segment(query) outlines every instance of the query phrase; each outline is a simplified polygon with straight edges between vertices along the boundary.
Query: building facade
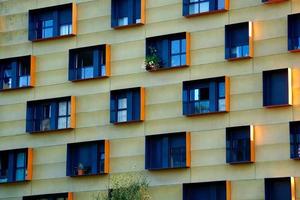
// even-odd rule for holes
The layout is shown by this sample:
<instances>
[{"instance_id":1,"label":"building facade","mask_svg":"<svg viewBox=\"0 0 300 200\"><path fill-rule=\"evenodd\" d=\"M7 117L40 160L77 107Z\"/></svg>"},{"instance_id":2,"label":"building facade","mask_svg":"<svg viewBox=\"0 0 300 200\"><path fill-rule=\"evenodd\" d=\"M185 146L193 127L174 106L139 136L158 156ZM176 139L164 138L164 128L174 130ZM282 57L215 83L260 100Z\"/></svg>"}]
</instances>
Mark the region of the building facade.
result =
<instances>
[{"instance_id":1,"label":"building facade","mask_svg":"<svg viewBox=\"0 0 300 200\"><path fill-rule=\"evenodd\" d=\"M79 200L91 200L101 191L107 190L112 176L124 173L141 172L147 176L150 182L150 192L153 200L194 200L198 199L233 200L300 200L299 166L300 150L300 82L300 0L75 0L0 0L0 200L74 199Z\"/></svg>"}]
</instances>

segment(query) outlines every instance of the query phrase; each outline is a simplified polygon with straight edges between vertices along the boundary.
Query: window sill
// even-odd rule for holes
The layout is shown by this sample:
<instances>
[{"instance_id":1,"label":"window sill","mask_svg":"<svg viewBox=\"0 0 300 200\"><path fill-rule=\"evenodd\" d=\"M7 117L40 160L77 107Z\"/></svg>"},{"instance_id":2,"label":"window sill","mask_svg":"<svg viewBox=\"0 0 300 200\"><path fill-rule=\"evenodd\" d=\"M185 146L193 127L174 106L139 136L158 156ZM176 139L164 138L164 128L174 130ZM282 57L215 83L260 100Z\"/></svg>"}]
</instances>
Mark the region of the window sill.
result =
<instances>
[{"instance_id":1,"label":"window sill","mask_svg":"<svg viewBox=\"0 0 300 200\"><path fill-rule=\"evenodd\" d=\"M116 30L126 29L127 28L141 26L145 24L143 23L136 23L132 24L126 25L111 27Z\"/></svg>"},{"instance_id":2,"label":"window sill","mask_svg":"<svg viewBox=\"0 0 300 200\"><path fill-rule=\"evenodd\" d=\"M187 166L183 166L181 167L173 167L159 168L149 168L145 170L156 172L154 171L167 170L173 170L180 169L184 169L191 168Z\"/></svg>"},{"instance_id":3,"label":"window sill","mask_svg":"<svg viewBox=\"0 0 300 200\"><path fill-rule=\"evenodd\" d=\"M49 38L42 38L31 40L32 42L36 42L47 41L59 39L72 37L77 35L75 34L68 34L70 35L57 36Z\"/></svg>"},{"instance_id":4,"label":"window sill","mask_svg":"<svg viewBox=\"0 0 300 200\"><path fill-rule=\"evenodd\" d=\"M262 2L265 4L267 4L280 3L285 1L289 1L287 0L270 0L266 2Z\"/></svg>"},{"instance_id":5,"label":"window sill","mask_svg":"<svg viewBox=\"0 0 300 200\"><path fill-rule=\"evenodd\" d=\"M120 122L115 122L112 124L116 125L120 125L125 124L123 125L127 124L136 123L142 122L145 120L134 120L130 121Z\"/></svg>"},{"instance_id":6,"label":"window sill","mask_svg":"<svg viewBox=\"0 0 300 200\"><path fill-rule=\"evenodd\" d=\"M280 104L276 105L265 105L262 107L267 108L276 108L285 107L292 106L292 104Z\"/></svg>"},{"instance_id":7,"label":"window sill","mask_svg":"<svg viewBox=\"0 0 300 200\"><path fill-rule=\"evenodd\" d=\"M214 10L206 12L199 13L193 14L185 15L186 18L190 18L200 16L219 13L227 12L229 10L225 9L221 9L219 10Z\"/></svg>"},{"instance_id":8,"label":"window sill","mask_svg":"<svg viewBox=\"0 0 300 200\"><path fill-rule=\"evenodd\" d=\"M72 82L79 82L88 81L95 80L99 80L107 78L109 78L109 76L107 75L103 76L102 76L91 78L83 79L69 80Z\"/></svg>"},{"instance_id":9,"label":"window sill","mask_svg":"<svg viewBox=\"0 0 300 200\"><path fill-rule=\"evenodd\" d=\"M289 50L290 53L296 53L300 52L300 49L292 49L294 50Z\"/></svg>"},{"instance_id":10,"label":"window sill","mask_svg":"<svg viewBox=\"0 0 300 200\"><path fill-rule=\"evenodd\" d=\"M64 128L62 129L58 129L43 131L31 131L28 133L33 134L48 133L57 133L55 132L59 133L58 132L66 131L70 131L74 129L75 128Z\"/></svg>"},{"instance_id":11,"label":"window sill","mask_svg":"<svg viewBox=\"0 0 300 200\"><path fill-rule=\"evenodd\" d=\"M183 65L179 66L169 67L164 67L153 70L147 70L145 71L152 72L156 72L161 71L172 70L173 68L173 70L182 68L186 68L190 66L188 65Z\"/></svg>"},{"instance_id":12,"label":"window sill","mask_svg":"<svg viewBox=\"0 0 300 200\"><path fill-rule=\"evenodd\" d=\"M248 160L250 161L242 161L228 162L227 164L233 165L244 164L251 164L255 162Z\"/></svg>"},{"instance_id":13,"label":"window sill","mask_svg":"<svg viewBox=\"0 0 300 200\"><path fill-rule=\"evenodd\" d=\"M230 61L235 61L240 60L251 59L254 57L250 56L245 56L247 57L240 57L232 58L228 58L225 60Z\"/></svg>"},{"instance_id":14,"label":"window sill","mask_svg":"<svg viewBox=\"0 0 300 200\"><path fill-rule=\"evenodd\" d=\"M69 177L73 178L80 177L90 177L97 176L106 175L109 173L100 172L95 174L91 174L77 175L70 175Z\"/></svg>"},{"instance_id":15,"label":"window sill","mask_svg":"<svg viewBox=\"0 0 300 200\"><path fill-rule=\"evenodd\" d=\"M230 111L217 111L213 112L203 113L190 114L184 115L187 117L193 117L206 115L217 114L227 113Z\"/></svg>"},{"instance_id":16,"label":"window sill","mask_svg":"<svg viewBox=\"0 0 300 200\"><path fill-rule=\"evenodd\" d=\"M19 181L7 182L0 182L0 185L9 184L20 184L29 182L31 180L23 180Z\"/></svg>"},{"instance_id":17,"label":"window sill","mask_svg":"<svg viewBox=\"0 0 300 200\"><path fill-rule=\"evenodd\" d=\"M32 87L34 86L25 86L23 87L12 88L4 89L0 89L0 92L11 91L19 90L24 89L34 88Z\"/></svg>"}]
</instances>

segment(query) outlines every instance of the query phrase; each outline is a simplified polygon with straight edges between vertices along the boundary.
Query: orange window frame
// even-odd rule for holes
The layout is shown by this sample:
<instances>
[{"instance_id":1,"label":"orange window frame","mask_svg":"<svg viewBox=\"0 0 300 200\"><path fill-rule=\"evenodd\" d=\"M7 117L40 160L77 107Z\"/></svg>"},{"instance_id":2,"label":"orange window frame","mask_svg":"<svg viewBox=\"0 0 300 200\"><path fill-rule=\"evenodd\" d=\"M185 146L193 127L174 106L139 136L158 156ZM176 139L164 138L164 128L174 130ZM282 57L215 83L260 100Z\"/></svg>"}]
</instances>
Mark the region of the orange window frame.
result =
<instances>
[{"instance_id":1,"label":"orange window frame","mask_svg":"<svg viewBox=\"0 0 300 200\"><path fill-rule=\"evenodd\" d=\"M76 128L76 98L75 96L71 96L71 117L70 128Z\"/></svg>"},{"instance_id":2,"label":"orange window frame","mask_svg":"<svg viewBox=\"0 0 300 200\"><path fill-rule=\"evenodd\" d=\"M230 111L230 78L226 76L225 79L225 111L228 112Z\"/></svg>"},{"instance_id":3,"label":"orange window frame","mask_svg":"<svg viewBox=\"0 0 300 200\"><path fill-rule=\"evenodd\" d=\"M25 180L28 181L32 180L33 166L33 150L32 148L28 148L27 151L27 166Z\"/></svg>"},{"instance_id":4,"label":"orange window frame","mask_svg":"<svg viewBox=\"0 0 300 200\"><path fill-rule=\"evenodd\" d=\"M186 134L186 166L187 168L191 167L191 134L192 133L188 132Z\"/></svg>"},{"instance_id":5,"label":"orange window frame","mask_svg":"<svg viewBox=\"0 0 300 200\"><path fill-rule=\"evenodd\" d=\"M36 56L31 55L30 58L30 87L34 87L36 83Z\"/></svg>"},{"instance_id":6,"label":"orange window frame","mask_svg":"<svg viewBox=\"0 0 300 200\"><path fill-rule=\"evenodd\" d=\"M110 172L110 142L109 140L105 140L104 143L105 158L104 167L104 173L107 174Z\"/></svg>"},{"instance_id":7,"label":"orange window frame","mask_svg":"<svg viewBox=\"0 0 300 200\"><path fill-rule=\"evenodd\" d=\"M189 66L191 65L191 51L190 53L191 49L191 34L188 32L186 32L186 65Z\"/></svg>"},{"instance_id":8,"label":"orange window frame","mask_svg":"<svg viewBox=\"0 0 300 200\"><path fill-rule=\"evenodd\" d=\"M250 160L251 162L255 162L255 129L253 125L250 125Z\"/></svg>"},{"instance_id":9,"label":"orange window frame","mask_svg":"<svg viewBox=\"0 0 300 200\"><path fill-rule=\"evenodd\" d=\"M227 179L226 184L226 200L231 200L231 181L228 181Z\"/></svg>"},{"instance_id":10,"label":"orange window frame","mask_svg":"<svg viewBox=\"0 0 300 200\"><path fill-rule=\"evenodd\" d=\"M107 44L105 46L105 59L106 75L107 77L111 76L111 45Z\"/></svg>"},{"instance_id":11,"label":"orange window frame","mask_svg":"<svg viewBox=\"0 0 300 200\"><path fill-rule=\"evenodd\" d=\"M140 89L140 107L141 105L140 112L140 120L143 121L145 120L145 89L146 88L142 87Z\"/></svg>"}]
</instances>

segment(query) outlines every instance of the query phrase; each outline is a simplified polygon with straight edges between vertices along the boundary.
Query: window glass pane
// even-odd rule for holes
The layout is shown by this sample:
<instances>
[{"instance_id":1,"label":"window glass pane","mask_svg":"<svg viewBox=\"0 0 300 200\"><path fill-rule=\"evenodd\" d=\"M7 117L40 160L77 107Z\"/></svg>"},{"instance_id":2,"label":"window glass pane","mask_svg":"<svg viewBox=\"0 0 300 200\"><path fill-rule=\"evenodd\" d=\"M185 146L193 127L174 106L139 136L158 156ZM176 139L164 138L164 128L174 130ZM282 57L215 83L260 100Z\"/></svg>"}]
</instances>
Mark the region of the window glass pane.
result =
<instances>
[{"instance_id":1,"label":"window glass pane","mask_svg":"<svg viewBox=\"0 0 300 200\"><path fill-rule=\"evenodd\" d=\"M8 178L7 180L8 172L8 154L4 153L3 152L0 156L0 183L5 182L7 182Z\"/></svg>"},{"instance_id":2,"label":"window glass pane","mask_svg":"<svg viewBox=\"0 0 300 200\"><path fill-rule=\"evenodd\" d=\"M68 115L71 115L71 101L68 101Z\"/></svg>"},{"instance_id":3,"label":"window glass pane","mask_svg":"<svg viewBox=\"0 0 300 200\"><path fill-rule=\"evenodd\" d=\"M174 66L180 66L180 57L182 56L179 55L175 55L177 56L172 56L171 60L171 64L172 68Z\"/></svg>"},{"instance_id":4,"label":"window glass pane","mask_svg":"<svg viewBox=\"0 0 300 200\"><path fill-rule=\"evenodd\" d=\"M204 2L200 3L200 13L204 12L208 12L209 10L209 1Z\"/></svg>"},{"instance_id":5,"label":"window glass pane","mask_svg":"<svg viewBox=\"0 0 300 200\"><path fill-rule=\"evenodd\" d=\"M127 107L127 98L122 98L118 99L118 109L126 109Z\"/></svg>"},{"instance_id":6,"label":"window glass pane","mask_svg":"<svg viewBox=\"0 0 300 200\"><path fill-rule=\"evenodd\" d=\"M218 84L219 94L218 96L221 97L225 97L225 83L223 82L221 82Z\"/></svg>"},{"instance_id":7,"label":"window glass pane","mask_svg":"<svg viewBox=\"0 0 300 200\"><path fill-rule=\"evenodd\" d=\"M67 128L70 128L70 117L67 117Z\"/></svg>"},{"instance_id":8,"label":"window glass pane","mask_svg":"<svg viewBox=\"0 0 300 200\"><path fill-rule=\"evenodd\" d=\"M123 111L118 111L118 115L117 113L118 117L117 115L118 119L118 122L126 122L127 120L127 110L121 110Z\"/></svg>"},{"instance_id":9,"label":"window glass pane","mask_svg":"<svg viewBox=\"0 0 300 200\"><path fill-rule=\"evenodd\" d=\"M83 52L81 52L79 53L77 58L78 60L78 66L76 67L89 67L93 66L93 50L87 50Z\"/></svg>"},{"instance_id":10,"label":"window glass pane","mask_svg":"<svg viewBox=\"0 0 300 200\"><path fill-rule=\"evenodd\" d=\"M21 181L25 179L25 169L23 168L19 168L21 169L17 169L16 172L16 181Z\"/></svg>"},{"instance_id":11,"label":"window glass pane","mask_svg":"<svg viewBox=\"0 0 300 200\"><path fill-rule=\"evenodd\" d=\"M63 116L67 115L67 102L65 101L63 102L59 102L59 116Z\"/></svg>"},{"instance_id":12,"label":"window glass pane","mask_svg":"<svg viewBox=\"0 0 300 200\"><path fill-rule=\"evenodd\" d=\"M200 99L203 100L209 100L209 88L201 88L200 91Z\"/></svg>"},{"instance_id":13,"label":"window glass pane","mask_svg":"<svg viewBox=\"0 0 300 200\"><path fill-rule=\"evenodd\" d=\"M189 14L195 14L199 13L199 4L190 4L189 7Z\"/></svg>"},{"instance_id":14,"label":"window glass pane","mask_svg":"<svg viewBox=\"0 0 300 200\"><path fill-rule=\"evenodd\" d=\"M118 20L118 24L119 26L123 26L128 25L128 17L122 17L124 18L119 18Z\"/></svg>"},{"instance_id":15,"label":"window glass pane","mask_svg":"<svg viewBox=\"0 0 300 200\"><path fill-rule=\"evenodd\" d=\"M181 52L184 53L186 52L186 39L182 39L181 42Z\"/></svg>"},{"instance_id":16,"label":"window glass pane","mask_svg":"<svg viewBox=\"0 0 300 200\"><path fill-rule=\"evenodd\" d=\"M171 54L176 54L180 53L180 40L175 40L171 41Z\"/></svg>"},{"instance_id":17,"label":"window glass pane","mask_svg":"<svg viewBox=\"0 0 300 200\"><path fill-rule=\"evenodd\" d=\"M65 25L61 25L60 28L60 34L61 36L66 35L68 35L72 33L72 25L71 24L67 24Z\"/></svg>"},{"instance_id":18,"label":"window glass pane","mask_svg":"<svg viewBox=\"0 0 300 200\"><path fill-rule=\"evenodd\" d=\"M17 154L17 158L16 167L20 168L18 167L25 167L25 153L21 152L23 153L19 153Z\"/></svg>"},{"instance_id":19,"label":"window glass pane","mask_svg":"<svg viewBox=\"0 0 300 200\"><path fill-rule=\"evenodd\" d=\"M59 117L58 120L58 129L68 128L67 127L67 117Z\"/></svg>"},{"instance_id":20,"label":"window glass pane","mask_svg":"<svg viewBox=\"0 0 300 200\"><path fill-rule=\"evenodd\" d=\"M218 9L220 10L225 8L225 0L218 0Z\"/></svg>"},{"instance_id":21,"label":"window glass pane","mask_svg":"<svg viewBox=\"0 0 300 200\"><path fill-rule=\"evenodd\" d=\"M54 29L53 28L53 20L45 20L43 21L42 22L42 38L46 38L53 37L53 33Z\"/></svg>"},{"instance_id":22,"label":"window glass pane","mask_svg":"<svg viewBox=\"0 0 300 200\"><path fill-rule=\"evenodd\" d=\"M186 65L186 55L184 54L182 55L181 56L181 61L180 65Z\"/></svg>"},{"instance_id":23,"label":"window glass pane","mask_svg":"<svg viewBox=\"0 0 300 200\"><path fill-rule=\"evenodd\" d=\"M94 67L83 67L81 70L81 79L86 79L95 77L94 76Z\"/></svg>"},{"instance_id":24,"label":"window glass pane","mask_svg":"<svg viewBox=\"0 0 300 200\"><path fill-rule=\"evenodd\" d=\"M106 75L106 66L105 65L101 65L101 74L99 75L104 76Z\"/></svg>"},{"instance_id":25,"label":"window glass pane","mask_svg":"<svg viewBox=\"0 0 300 200\"><path fill-rule=\"evenodd\" d=\"M218 110L221 111L225 111L225 99L219 99L218 102Z\"/></svg>"},{"instance_id":26,"label":"window glass pane","mask_svg":"<svg viewBox=\"0 0 300 200\"><path fill-rule=\"evenodd\" d=\"M12 88L12 70L11 65L7 65L9 66L6 66L4 70L3 85L3 89L7 89Z\"/></svg>"}]
</instances>

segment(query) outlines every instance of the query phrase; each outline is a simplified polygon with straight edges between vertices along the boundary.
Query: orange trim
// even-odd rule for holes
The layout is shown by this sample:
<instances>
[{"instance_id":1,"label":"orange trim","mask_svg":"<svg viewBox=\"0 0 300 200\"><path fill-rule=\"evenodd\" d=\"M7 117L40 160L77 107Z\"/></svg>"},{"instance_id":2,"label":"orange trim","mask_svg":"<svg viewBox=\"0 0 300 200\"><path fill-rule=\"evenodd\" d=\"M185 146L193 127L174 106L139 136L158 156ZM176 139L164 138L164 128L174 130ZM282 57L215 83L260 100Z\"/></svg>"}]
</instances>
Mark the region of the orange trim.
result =
<instances>
[{"instance_id":1,"label":"orange trim","mask_svg":"<svg viewBox=\"0 0 300 200\"><path fill-rule=\"evenodd\" d=\"M255 162L255 133L254 129L255 130L253 125L250 125L250 160L251 162Z\"/></svg>"},{"instance_id":2,"label":"orange trim","mask_svg":"<svg viewBox=\"0 0 300 200\"><path fill-rule=\"evenodd\" d=\"M140 112L141 110L140 115L140 119L141 121L145 120L145 89L146 88L142 87L140 89L140 101L141 107Z\"/></svg>"},{"instance_id":3,"label":"orange trim","mask_svg":"<svg viewBox=\"0 0 300 200\"><path fill-rule=\"evenodd\" d=\"M71 117L70 128L75 128L76 126L76 98L75 96L71 96Z\"/></svg>"},{"instance_id":4,"label":"orange trim","mask_svg":"<svg viewBox=\"0 0 300 200\"><path fill-rule=\"evenodd\" d=\"M141 0L141 23L144 24L146 23L146 12L145 14L146 10L146 0Z\"/></svg>"},{"instance_id":5,"label":"orange trim","mask_svg":"<svg viewBox=\"0 0 300 200\"><path fill-rule=\"evenodd\" d=\"M290 178L291 182L291 200L296 200L296 189L295 178L293 177Z\"/></svg>"},{"instance_id":6,"label":"orange trim","mask_svg":"<svg viewBox=\"0 0 300 200\"><path fill-rule=\"evenodd\" d=\"M107 174L108 174L110 170L110 165L109 167L110 163L110 144L109 140L105 140L105 158L104 169L104 173Z\"/></svg>"},{"instance_id":7,"label":"orange trim","mask_svg":"<svg viewBox=\"0 0 300 200\"><path fill-rule=\"evenodd\" d=\"M224 9L228 11L230 8L230 0L225 0L225 4Z\"/></svg>"},{"instance_id":8,"label":"orange trim","mask_svg":"<svg viewBox=\"0 0 300 200\"><path fill-rule=\"evenodd\" d=\"M110 76L111 74L111 46L107 44L105 46L105 55L106 59L105 57L106 61L105 65L106 67L106 76Z\"/></svg>"},{"instance_id":9,"label":"orange trim","mask_svg":"<svg viewBox=\"0 0 300 200\"><path fill-rule=\"evenodd\" d=\"M253 43L254 39L254 33L253 26L253 22L249 21L249 57L251 57L251 59L254 55L254 41Z\"/></svg>"},{"instance_id":10,"label":"orange trim","mask_svg":"<svg viewBox=\"0 0 300 200\"><path fill-rule=\"evenodd\" d=\"M77 33L77 5L76 3L72 3L72 35L76 35Z\"/></svg>"},{"instance_id":11,"label":"orange trim","mask_svg":"<svg viewBox=\"0 0 300 200\"><path fill-rule=\"evenodd\" d=\"M33 169L32 171L33 159L33 150L32 148L28 148L27 153L27 171L25 179L25 180L29 181L27 180L32 180L32 175Z\"/></svg>"},{"instance_id":12,"label":"orange trim","mask_svg":"<svg viewBox=\"0 0 300 200\"><path fill-rule=\"evenodd\" d=\"M288 99L289 97L288 102L289 105L293 105L293 95L292 82L292 78L293 72L291 68L288 68Z\"/></svg>"},{"instance_id":13,"label":"orange trim","mask_svg":"<svg viewBox=\"0 0 300 200\"><path fill-rule=\"evenodd\" d=\"M226 200L231 200L231 181L226 181Z\"/></svg>"},{"instance_id":14,"label":"orange trim","mask_svg":"<svg viewBox=\"0 0 300 200\"><path fill-rule=\"evenodd\" d=\"M73 193L72 192L68 192L68 200L73 200Z\"/></svg>"},{"instance_id":15,"label":"orange trim","mask_svg":"<svg viewBox=\"0 0 300 200\"><path fill-rule=\"evenodd\" d=\"M191 167L191 136L190 132L187 132L186 135L186 167Z\"/></svg>"},{"instance_id":16,"label":"orange trim","mask_svg":"<svg viewBox=\"0 0 300 200\"><path fill-rule=\"evenodd\" d=\"M34 87L36 82L36 57L32 55L30 57L30 87Z\"/></svg>"},{"instance_id":17,"label":"orange trim","mask_svg":"<svg viewBox=\"0 0 300 200\"><path fill-rule=\"evenodd\" d=\"M226 112L229 112L230 110L230 79L229 77L225 77L225 108Z\"/></svg>"},{"instance_id":18,"label":"orange trim","mask_svg":"<svg viewBox=\"0 0 300 200\"><path fill-rule=\"evenodd\" d=\"M186 65L189 65L187 66L191 65L191 55L190 50L191 52L191 37L190 33L187 32L186 35Z\"/></svg>"}]
</instances>

